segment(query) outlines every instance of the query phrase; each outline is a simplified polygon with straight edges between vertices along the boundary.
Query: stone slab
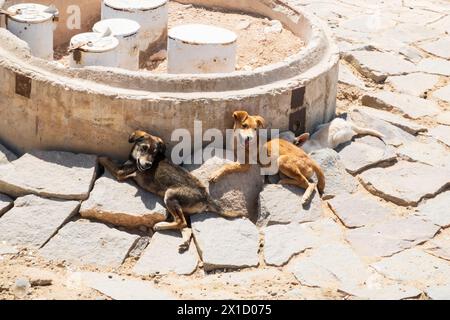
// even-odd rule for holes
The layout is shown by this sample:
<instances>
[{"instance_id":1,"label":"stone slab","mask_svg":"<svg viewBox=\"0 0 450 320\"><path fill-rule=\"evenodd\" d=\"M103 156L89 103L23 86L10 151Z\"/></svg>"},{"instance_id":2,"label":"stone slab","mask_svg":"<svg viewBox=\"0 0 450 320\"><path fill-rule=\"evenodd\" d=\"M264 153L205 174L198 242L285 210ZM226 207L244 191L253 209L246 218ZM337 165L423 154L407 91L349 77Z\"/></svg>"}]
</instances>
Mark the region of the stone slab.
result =
<instances>
[{"instance_id":1,"label":"stone slab","mask_svg":"<svg viewBox=\"0 0 450 320\"><path fill-rule=\"evenodd\" d=\"M47 242L67 220L77 213L79 206L78 201L72 201L50 200L31 195L16 199L14 203L14 207L3 215L0 219L0 242L5 241L8 245L12 245L21 248L31 248L35 249L39 248Z\"/></svg>"},{"instance_id":2,"label":"stone slab","mask_svg":"<svg viewBox=\"0 0 450 320\"><path fill-rule=\"evenodd\" d=\"M367 90L367 88L364 82L355 75L353 73L351 69L346 65L342 63L340 63L339 68L339 77L338 75L339 82L345 84L356 87L360 89Z\"/></svg>"},{"instance_id":3,"label":"stone slab","mask_svg":"<svg viewBox=\"0 0 450 320\"><path fill-rule=\"evenodd\" d=\"M83 200L88 198L89 192L94 181L96 172L96 157L91 155L54 151L36 151L28 153L6 165L0 166L0 192L16 197L32 194L44 197L49 197L70 200Z\"/></svg>"},{"instance_id":4,"label":"stone slab","mask_svg":"<svg viewBox=\"0 0 450 320\"><path fill-rule=\"evenodd\" d=\"M427 242L425 250L429 253L437 257L450 261L450 235L446 234L444 235L440 234L439 236L432 240L428 242Z\"/></svg>"},{"instance_id":5,"label":"stone slab","mask_svg":"<svg viewBox=\"0 0 450 320\"><path fill-rule=\"evenodd\" d=\"M441 124L445 125L450 126L450 111L445 111L443 112L442 112L436 116L436 121L440 124Z\"/></svg>"},{"instance_id":6,"label":"stone slab","mask_svg":"<svg viewBox=\"0 0 450 320\"><path fill-rule=\"evenodd\" d=\"M439 99L448 103L450 103L450 85L448 85L444 87L434 92L433 91L432 97L435 98Z\"/></svg>"},{"instance_id":7,"label":"stone slab","mask_svg":"<svg viewBox=\"0 0 450 320\"><path fill-rule=\"evenodd\" d=\"M432 299L433 300L450 300L450 284L446 284L444 285L431 286L425 290L428 297Z\"/></svg>"},{"instance_id":8,"label":"stone slab","mask_svg":"<svg viewBox=\"0 0 450 320\"><path fill-rule=\"evenodd\" d=\"M415 141L411 142L407 142L398 148L397 152L401 157L415 161L431 165L438 167L450 167L450 153L445 146L433 139L429 138L424 140L423 142Z\"/></svg>"},{"instance_id":9,"label":"stone slab","mask_svg":"<svg viewBox=\"0 0 450 320\"><path fill-rule=\"evenodd\" d=\"M97 180L87 200L82 203L80 210L80 215L85 218L94 219L115 225L133 228L144 226L152 227L155 223L166 220L166 210L163 201L157 196L140 188L133 181L119 182L112 177L109 173L107 173Z\"/></svg>"},{"instance_id":10,"label":"stone slab","mask_svg":"<svg viewBox=\"0 0 450 320\"><path fill-rule=\"evenodd\" d=\"M414 216L409 217L392 219L388 221L379 223L374 225L347 231L346 239L360 256L369 257L369 258L390 256L394 254L424 242L434 237L440 228L432 223Z\"/></svg>"},{"instance_id":11,"label":"stone slab","mask_svg":"<svg viewBox=\"0 0 450 320\"><path fill-rule=\"evenodd\" d=\"M379 199L370 195L367 195L361 192L359 192L352 194L345 194L339 195L328 201L333 211L347 228L357 228L374 224L388 219L394 215L394 210L385 205L383 205Z\"/></svg>"},{"instance_id":12,"label":"stone slab","mask_svg":"<svg viewBox=\"0 0 450 320\"><path fill-rule=\"evenodd\" d=\"M359 287L347 288L340 288L340 290L346 293L361 299L374 300L401 300L405 299L416 298L421 295L422 291L418 289L413 287L400 284L394 284L377 287L371 287L367 285Z\"/></svg>"},{"instance_id":13,"label":"stone slab","mask_svg":"<svg viewBox=\"0 0 450 320\"><path fill-rule=\"evenodd\" d=\"M431 89L437 84L439 80L439 76L430 74L422 73L414 73L406 75L388 77L387 82L393 86L395 90L401 93L407 94L419 97L423 97L424 94Z\"/></svg>"},{"instance_id":14,"label":"stone slab","mask_svg":"<svg viewBox=\"0 0 450 320\"><path fill-rule=\"evenodd\" d=\"M0 145L0 165L6 164L17 159L16 155L9 150L1 144Z\"/></svg>"},{"instance_id":15,"label":"stone slab","mask_svg":"<svg viewBox=\"0 0 450 320\"><path fill-rule=\"evenodd\" d=\"M168 274L172 273L182 275L190 275L196 270L199 260L195 244L191 242L191 244L188 250L182 253L179 252L179 246L183 243L183 239L179 231L164 231L162 232L156 232L152 237L149 245L145 250L133 269L133 272L140 275L147 275Z\"/></svg>"},{"instance_id":16,"label":"stone slab","mask_svg":"<svg viewBox=\"0 0 450 320\"><path fill-rule=\"evenodd\" d=\"M306 206L302 206L302 197L304 193L304 190L293 186L286 186L275 184L270 184L265 186L259 197L259 212L257 222L257 226L264 226L274 224L288 224L293 222L297 223L302 222L314 221L320 218L323 214L322 204L320 198L316 192L310 203Z\"/></svg>"},{"instance_id":17,"label":"stone slab","mask_svg":"<svg viewBox=\"0 0 450 320\"><path fill-rule=\"evenodd\" d=\"M436 102L409 95L394 93L387 91L381 91L374 93L368 93L363 96L361 101L364 106L388 110L396 110L403 113L406 116L412 119L419 119L426 116L432 116L439 113L440 109Z\"/></svg>"},{"instance_id":18,"label":"stone slab","mask_svg":"<svg viewBox=\"0 0 450 320\"><path fill-rule=\"evenodd\" d=\"M288 225L272 225L263 229L264 237L264 257L266 264L274 266L281 266L285 264L295 255L309 248L312 248L316 242L316 238L312 232L302 224L293 223Z\"/></svg>"},{"instance_id":19,"label":"stone slab","mask_svg":"<svg viewBox=\"0 0 450 320\"><path fill-rule=\"evenodd\" d=\"M417 66L417 70L425 73L441 75L448 76L450 76L450 61L444 60L445 59L433 58L426 58L428 59L423 59Z\"/></svg>"},{"instance_id":20,"label":"stone slab","mask_svg":"<svg viewBox=\"0 0 450 320\"><path fill-rule=\"evenodd\" d=\"M40 251L41 255L48 260L61 261L76 265L89 265L115 268L120 266L137 241L139 236L131 234L111 228L101 223L91 222L82 219L74 222L70 222L63 227Z\"/></svg>"},{"instance_id":21,"label":"stone slab","mask_svg":"<svg viewBox=\"0 0 450 320\"><path fill-rule=\"evenodd\" d=\"M248 267L253 267L259 264L258 250L259 246L259 236L257 228L250 220L241 218L232 220L225 219L214 214L206 213L208 214L199 214L191 217L192 229L196 244L202 260L205 270L210 270L223 268L238 269Z\"/></svg>"},{"instance_id":22,"label":"stone slab","mask_svg":"<svg viewBox=\"0 0 450 320\"><path fill-rule=\"evenodd\" d=\"M430 135L434 137L436 139L444 143L448 146L450 146L450 126L440 125L436 127L429 130Z\"/></svg>"},{"instance_id":23,"label":"stone slab","mask_svg":"<svg viewBox=\"0 0 450 320\"><path fill-rule=\"evenodd\" d=\"M416 206L424 197L432 197L450 183L450 171L447 169L439 168L420 163L414 163L405 161L401 161L391 167L371 169L362 173L359 177L362 184L372 193L387 200L403 206Z\"/></svg>"},{"instance_id":24,"label":"stone slab","mask_svg":"<svg viewBox=\"0 0 450 320\"><path fill-rule=\"evenodd\" d=\"M450 59L450 36L446 36L448 37L443 37L436 40L430 41L423 43L419 44L419 47L428 52L436 56L447 59Z\"/></svg>"},{"instance_id":25,"label":"stone slab","mask_svg":"<svg viewBox=\"0 0 450 320\"><path fill-rule=\"evenodd\" d=\"M417 209L417 214L422 217L429 220L438 225L442 227L450 227L450 191L441 193L434 198L426 200L419 205Z\"/></svg>"}]
</instances>

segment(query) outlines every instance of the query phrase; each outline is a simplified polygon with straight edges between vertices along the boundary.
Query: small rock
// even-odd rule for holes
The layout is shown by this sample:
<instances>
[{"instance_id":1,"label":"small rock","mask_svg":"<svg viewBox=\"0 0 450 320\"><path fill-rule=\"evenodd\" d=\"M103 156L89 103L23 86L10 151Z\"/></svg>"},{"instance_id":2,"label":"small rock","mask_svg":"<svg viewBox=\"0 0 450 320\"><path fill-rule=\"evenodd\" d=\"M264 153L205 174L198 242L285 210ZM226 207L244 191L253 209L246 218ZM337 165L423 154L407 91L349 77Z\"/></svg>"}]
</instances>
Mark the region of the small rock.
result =
<instances>
[{"instance_id":1,"label":"small rock","mask_svg":"<svg viewBox=\"0 0 450 320\"><path fill-rule=\"evenodd\" d=\"M401 58L397 55L390 53L371 51L351 51L344 56L345 60L350 63L362 74L378 83L383 83L389 75L401 75L417 71L414 64Z\"/></svg>"},{"instance_id":2,"label":"small rock","mask_svg":"<svg viewBox=\"0 0 450 320\"><path fill-rule=\"evenodd\" d=\"M94 181L96 172L96 157L92 155L78 154L65 152L49 151L35 151L26 154L8 164L0 166L0 191L11 196L18 197L30 194L61 199L72 200L83 200L88 198L89 192Z\"/></svg>"},{"instance_id":3,"label":"small rock","mask_svg":"<svg viewBox=\"0 0 450 320\"><path fill-rule=\"evenodd\" d=\"M394 215L394 211L380 202L377 198L359 192L351 195L347 194L339 195L328 201L332 209L346 227L351 228L357 228L374 224L390 218L390 217Z\"/></svg>"},{"instance_id":4,"label":"small rock","mask_svg":"<svg viewBox=\"0 0 450 320\"><path fill-rule=\"evenodd\" d=\"M339 148L338 152L343 164L348 172L354 175L362 172L372 167L386 163L394 162L396 159L396 155L393 147L384 145L384 142L377 138L370 136L365 136L365 137L356 139L354 142L351 142Z\"/></svg>"},{"instance_id":5,"label":"small rock","mask_svg":"<svg viewBox=\"0 0 450 320\"><path fill-rule=\"evenodd\" d=\"M430 135L434 137L436 139L444 143L448 146L450 146L450 126L440 125L436 127L429 130Z\"/></svg>"},{"instance_id":6,"label":"small rock","mask_svg":"<svg viewBox=\"0 0 450 320\"><path fill-rule=\"evenodd\" d=\"M90 222L86 220L79 220L75 222L70 222L66 225L40 250L40 254L48 260L52 260L65 261L72 264L79 265L88 265L112 267L119 267L127 256L132 247L134 246L139 237L131 234L114 229L100 223Z\"/></svg>"},{"instance_id":7,"label":"small rock","mask_svg":"<svg viewBox=\"0 0 450 320\"><path fill-rule=\"evenodd\" d=\"M288 225L272 225L263 229L264 237L264 255L265 261L268 265L277 266L282 266L290 260L292 256L312 247L316 242L315 236L302 224L293 223Z\"/></svg>"},{"instance_id":8,"label":"small rock","mask_svg":"<svg viewBox=\"0 0 450 320\"><path fill-rule=\"evenodd\" d=\"M379 223L372 226L365 227L348 231L346 237L348 241L359 255L366 257L386 257L419 244L434 237L440 228L432 223L413 216L412 217L392 219L386 222Z\"/></svg>"},{"instance_id":9,"label":"small rock","mask_svg":"<svg viewBox=\"0 0 450 320\"><path fill-rule=\"evenodd\" d=\"M130 251L129 256L132 257L136 258L141 256L145 249L148 245L150 242L150 240L151 238L147 236L143 237L140 237L133 249Z\"/></svg>"},{"instance_id":10,"label":"small rock","mask_svg":"<svg viewBox=\"0 0 450 320\"><path fill-rule=\"evenodd\" d=\"M320 198L316 193L310 202L306 207L302 206L302 197L304 193L304 190L293 186L285 186L277 184L271 184L265 186L263 190L260 194L259 203L259 213L257 221L257 226L264 226L274 224L284 224L314 221L321 217L323 213Z\"/></svg>"},{"instance_id":11,"label":"small rock","mask_svg":"<svg viewBox=\"0 0 450 320\"><path fill-rule=\"evenodd\" d=\"M329 199L339 194L346 193L352 193L356 192L358 185L357 181L349 174L347 172L338 153L331 149L323 149L312 152L311 156L320 166L324 172L326 179L326 185L323 197L324 200Z\"/></svg>"},{"instance_id":12,"label":"small rock","mask_svg":"<svg viewBox=\"0 0 450 320\"><path fill-rule=\"evenodd\" d=\"M3 215L0 219L0 242L4 241L9 244L22 248L22 247L38 249L50 239L60 227L78 211L79 205L78 201L73 201L51 200L38 197L33 195L18 198L14 203L14 207Z\"/></svg>"},{"instance_id":13,"label":"small rock","mask_svg":"<svg viewBox=\"0 0 450 320\"><path fill-rule=\"evenodd\" d=\"M20 299L23 298L28 294L31 287L30 282L27 280L29 279L19 278L18 280L17 278L13 287L13 293L16 297Z\"/></svg>"},{"instance_id":14,"label":"small rock","mask_svg":"<svg viewBox=\"0 0 450 320\"><path fill-rule=\"evenodd\" d=\"M401 129L411 134L415 135L421 132L427 132L427 127L416 123L403 117L399 115L394 114L390 112L368 107L358 107L358 111L359 110L369 116L380 119L400 128Z\"/></svg>"},{"instance_id":15,"label":"small rock","mask_svg":"<svg viewBox=\"0 0 450 320\"><path fill-rule=\"evenodd\" d=\"M190 275L196 270L198 263L198 255L194 244L190 245L188 250L182 253L179 252L179 248L183 241L180 231L166 231L164 232L156 232L153 236L149 245L133 269L133 272L139 275L150 275L175 273L181 275Z\"/></svg>"},{"instance_id":16,"label":"small rock","mask_svg":"<svg viewBox=\"0 0 450 320\"><path fill-rule=\"evenodd\" d=\"M141 226L153 227L155 223L166 220L166 210L164 204L160 198L152 193L141 189L133 181L119 182L107 172L103 177L99 178L95 183L94 187L90 194L88 199L82 203L80 210L80 215L85 218L98 220L118 226L122 226L130 228L137 228Z\"/></svg>"},{"instance_id":17,"label":"small rock","mask_svg":"<svg viewBox=\"0 0 450 320\"><path fill-rule=\"evenodd\" d=\"M249 28L251 24L251 22L247 20L242 20L237 24L236 29L239 30L245 30Z\"/></svg>"},{"instance_id":18,"label":"small rock","mask_svg":"<svg viewBox=\"0 0 450 320\"><path fill-rule=\"evenodd\" d=\"M418 249L414 248L399 253L391 257L382 259L382 260L371 265L376 270L380 273L391 279L399 281L410 281L422 286L438 285L444 283L448 283L448 276L450 273L450 265L447 261L437 258Z\"/></svg>"},{"instance_id":19,"label":"small rock","mask_svg":"<svg viewBox=\"0 0 450 320\"><path fill-rule=\"evenodd\" d=\"M246 219L241 219L227 220L212 213L195 215L191 217L192 229L196 244L204 265L206 271L223 268L237 269L241 268L258 266L259 261L258 255L259 241L259 237L257 228L252 222Z\"/></svg>"},{"instance_id":20,"label":"small rock","mask_svg":"<svg viewBox=\"0 0 450 320\"><path fill-rule=\"evenodd\" d=\"M431 89L437 84L439 80L439 76L423 73L415 73L406 75L398 76L393 76L388 78L387 82L391 84L398 92L407 94L419 97L423 96L425 92L429 91Z\"/></svg>"},{"instance_id":21,"label":"small rock","mask_svg":"<svg viewBox=\"0 0 450 320\"><path fill-rule=\"evenodd\" d=\"M450 198L450 191L441 193L432 199L429 199L419 205L417 209L417 214L427 219L440 226L445 228L450 226L450 212L449 208Z\"/></svg>"},{"instance_id":22,"label":"small rock","mask_svg":"<svg viewBox=\"0 0 450 320\"><path fill-rule=\"evenodd\" d=\"M368 93L363 96L361 101L364 106L389 110L395 109L403 113L408 117L414 119L419 119L425 116L432 116L438 114L440 110L439 106L433 101L418 98L410 95L393 93L388 91L381 91L374 93Z\"/></svg>"},{"instance_id":23,"label":"small rock","mask_svg":"<svg viewBox=\"0 0 450 320\"><path fill-rule=\"evenodd\" d=\"M33 268L27 268L23 273L23 274L29 281L32 287L48 286L52 285L56 275L52 272L37 268L31 267Z\"/></svg>"},{"instance_id":24,"label":"small rock","mask_svg":"<svg viewBox=\"0 0 450 320\"><path fill-rule=\"evenodd\" d=\"M396 204L406 206L416 206L423 198L433 196L439 192L443 187L447 185L450 180L450 171L441 168L437 168L424 164L401 161L391 167L370 169L359 176L361 183L372 193Z\"/></svg>"}]
</instances>

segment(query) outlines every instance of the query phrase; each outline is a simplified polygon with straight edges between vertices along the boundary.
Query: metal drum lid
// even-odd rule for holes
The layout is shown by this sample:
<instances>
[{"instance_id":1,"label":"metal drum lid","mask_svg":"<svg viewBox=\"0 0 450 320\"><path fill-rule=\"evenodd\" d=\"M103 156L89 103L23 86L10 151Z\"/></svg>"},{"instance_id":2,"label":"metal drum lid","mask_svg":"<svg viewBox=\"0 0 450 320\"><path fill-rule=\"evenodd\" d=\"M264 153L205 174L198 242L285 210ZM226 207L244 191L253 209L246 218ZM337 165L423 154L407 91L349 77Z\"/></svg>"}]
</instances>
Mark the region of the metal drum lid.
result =
<instances>
[{"instance_id":1,"label":"metal drum lid","mask_svg":"<svg viewBox=\"0 0 450 320\"><path fill-rule=\"evenodd\" d=\"M168 0L104 0L104 4L109 7L115 9L128 11L149 10L157 8L162 6L166 4Z\"/></svg>"},{"instance_id":2,"label":"metal drum lid","mask_svg":"<svg viewBox=\"0 0 450 320\"><path fill-rule=\"evenodd\" d=\"M237 35L233 32L229 30L222 28L210 25L196 24L188 24L184 25L181 25L174 27L169 30L169 38L181 41L188 44L229 44L234 43L237 39Z\"/></svg>"},{"instance_id":3,"label":"metal drum lid","mask_svg":"<svg viewBox=\"0 0 450 320\"><path fill-rule=\"evenodd\" d=\"M28 3L22 3L9 7L7 11L16 15L10 17L9 18L19 22L32 23L41 23L52 19L55 17L55 13L45 12L49 7L40 4Z\"/></svg>"},{"instance_id":4,"label":"metal drum lid","mask_svg":"<svg viewBox=\"0 0 450 320\"><path fill-rule=\"evenodd\" d=\"M102 37L102 35L96 32L90 32L86 33L82 33L74 36L71 40L71 46L75 46L81 43L88 43L79 48L87 52L91 52L98 53L111 51L118 47L119 43L119 40L113 36Z\"/></svg>"},{"instance_id":5,"label":"metal drum lid","mask_svg":"<svg viewBox=\"0 0 450 320\"><path fill-rule=\"evenodd\" d=\"M114 36L126 37L132 35L137 34L140 29L140 25L136 21L128 19L106 19L96 23L93 28L93 31L96 32L103 33L109 28Z\"/></svg>"}]
</instances>

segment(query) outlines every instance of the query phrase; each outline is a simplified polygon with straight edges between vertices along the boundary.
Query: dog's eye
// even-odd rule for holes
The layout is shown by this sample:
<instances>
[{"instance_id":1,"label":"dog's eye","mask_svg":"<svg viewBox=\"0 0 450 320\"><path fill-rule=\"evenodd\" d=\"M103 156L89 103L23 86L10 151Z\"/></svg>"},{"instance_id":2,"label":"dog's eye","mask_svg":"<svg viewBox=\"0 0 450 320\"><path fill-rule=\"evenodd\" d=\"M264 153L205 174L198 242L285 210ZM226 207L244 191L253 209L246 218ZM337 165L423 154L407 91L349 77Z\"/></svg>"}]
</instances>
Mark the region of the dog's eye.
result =
<instances>
[{"instance_id":1,"label":"dog's eye","mask_svg":"<svg viewBox=\"0 0 450 320\"><path fill-rule=\"evenodd\" d=\"M141 150L145 152L148 151L148 146L145 146L145 145L141 147Z\"/></svg>"},{"instance_id":2,"label":"dog's eye","mask_svg":"<svg viewBox=\"0 0 450 320\"><path fill-rule=\"evenodd\" d=\"M248 127L248 124L244 124L241 126L245 129L249 128Z\"/></svg>"}]
</instances>

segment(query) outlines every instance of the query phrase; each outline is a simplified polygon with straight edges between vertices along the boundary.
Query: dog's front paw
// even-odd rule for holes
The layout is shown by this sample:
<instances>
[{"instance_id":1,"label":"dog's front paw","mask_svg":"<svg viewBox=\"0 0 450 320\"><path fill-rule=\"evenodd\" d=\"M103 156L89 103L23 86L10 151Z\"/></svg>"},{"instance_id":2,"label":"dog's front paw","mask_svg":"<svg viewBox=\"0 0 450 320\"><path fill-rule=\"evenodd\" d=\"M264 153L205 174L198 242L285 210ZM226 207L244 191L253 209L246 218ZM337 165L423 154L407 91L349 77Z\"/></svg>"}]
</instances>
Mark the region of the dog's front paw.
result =
<instances>
[{"instance_id":1,"label":"dog's front paw","mask_svg":"<svg viewBox=\"0 0 450 320\"><path fill-rule=\"evenodd\" d=\"M185 252L188 251L190 243L190 240L188 243L187 241L179 245L179 252L180 254Z\"/></svg>"}]
</instances>

